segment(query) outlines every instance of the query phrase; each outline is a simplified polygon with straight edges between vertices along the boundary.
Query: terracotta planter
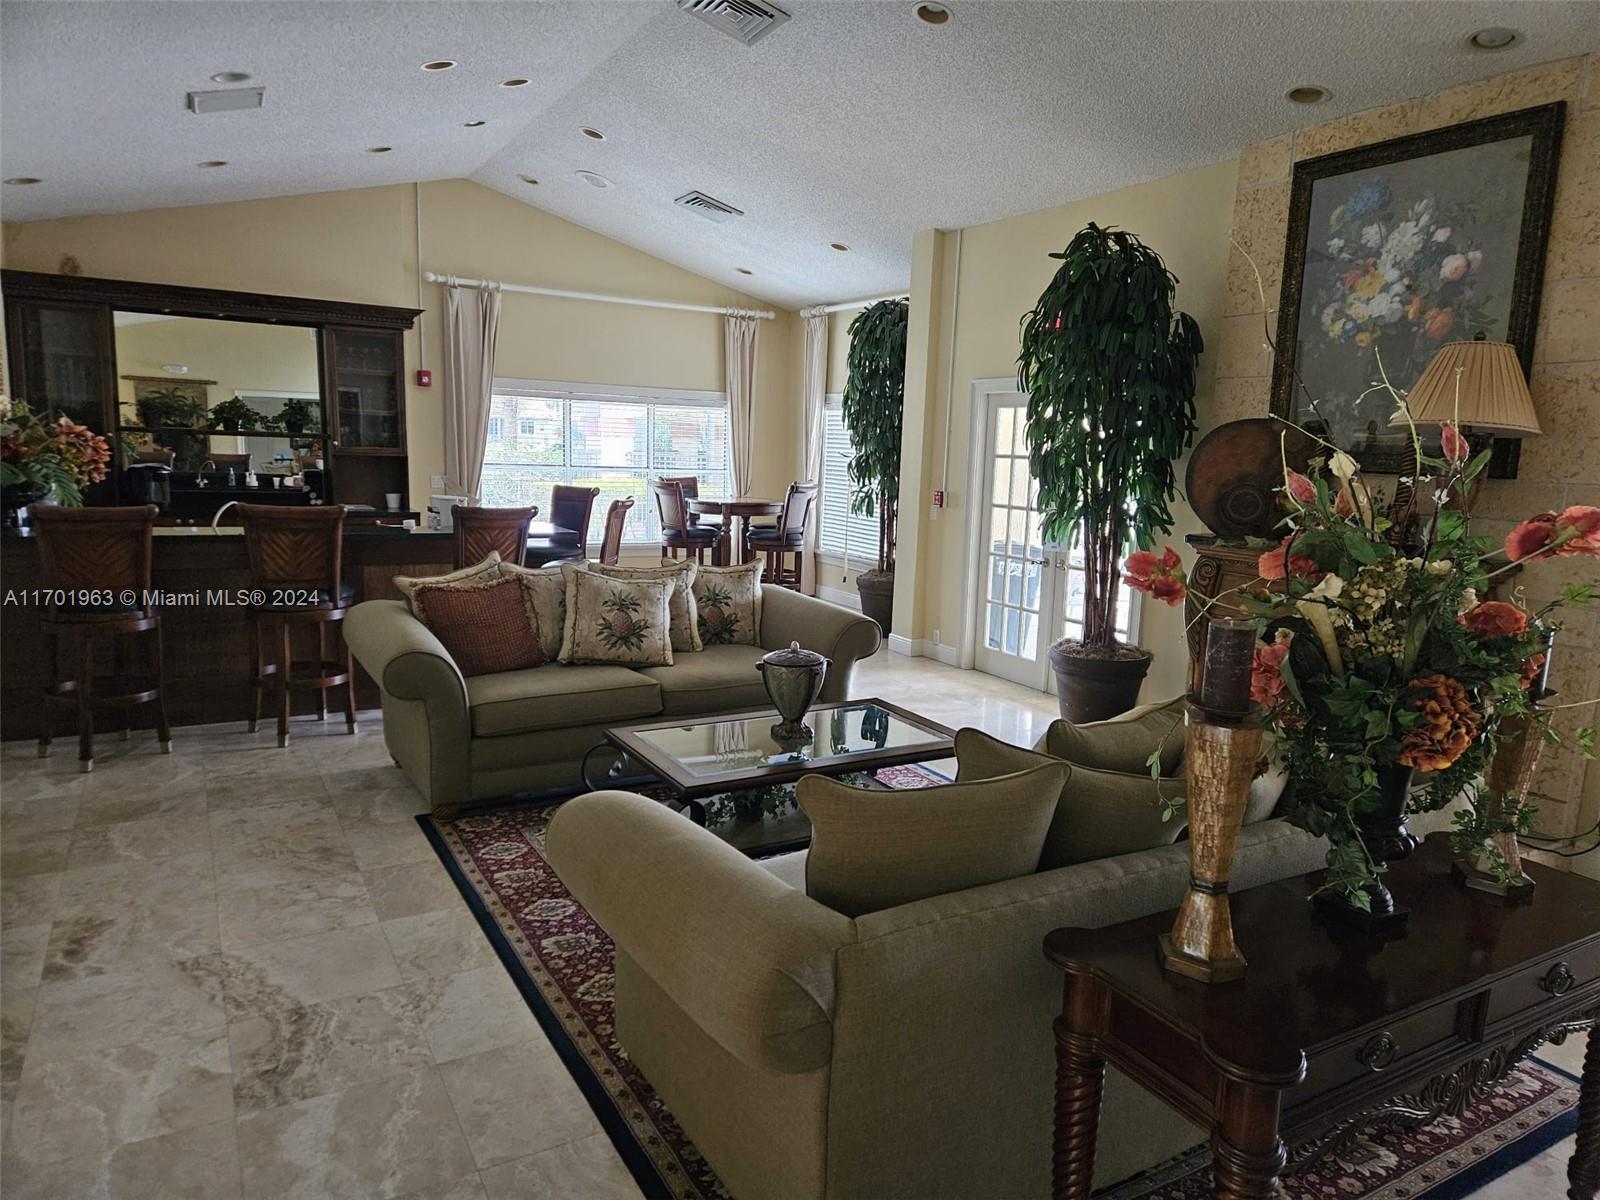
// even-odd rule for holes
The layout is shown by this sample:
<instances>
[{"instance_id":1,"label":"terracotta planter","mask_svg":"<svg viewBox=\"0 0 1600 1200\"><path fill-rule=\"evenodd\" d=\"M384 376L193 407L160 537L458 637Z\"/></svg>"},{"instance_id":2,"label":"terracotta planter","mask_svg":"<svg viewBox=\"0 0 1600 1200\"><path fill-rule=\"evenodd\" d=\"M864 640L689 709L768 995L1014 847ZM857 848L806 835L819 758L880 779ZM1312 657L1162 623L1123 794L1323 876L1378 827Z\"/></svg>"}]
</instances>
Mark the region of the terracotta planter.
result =
<instances>
[{"instance_id":1,"label":"terracotta planter","mask_svg":"<svg viewBox=\"0 0 1600 1200\"><path fill-rule=\"evenodd\" d=\"M1143 680L1154 657L1144 650L1137 658L1100 658L1067 653L1059 644L1050 648L1050 660L1057 684L1058 700L1062 717L1076 724L1102 720L1119 715L1135 706Z\"/></svg>"},{"instance_id":2,"label":"terracotta planter","mask_svg":"<svg viewBox=\"0 0 1600 1200\"><path fill-rule=\"evenodd\" d=\"M888 638L891 632L893 613L894 573L874 569L860 573L855 580L860 596L862 614L879 623L884 639Z\"/></svg>"}]
</instances>

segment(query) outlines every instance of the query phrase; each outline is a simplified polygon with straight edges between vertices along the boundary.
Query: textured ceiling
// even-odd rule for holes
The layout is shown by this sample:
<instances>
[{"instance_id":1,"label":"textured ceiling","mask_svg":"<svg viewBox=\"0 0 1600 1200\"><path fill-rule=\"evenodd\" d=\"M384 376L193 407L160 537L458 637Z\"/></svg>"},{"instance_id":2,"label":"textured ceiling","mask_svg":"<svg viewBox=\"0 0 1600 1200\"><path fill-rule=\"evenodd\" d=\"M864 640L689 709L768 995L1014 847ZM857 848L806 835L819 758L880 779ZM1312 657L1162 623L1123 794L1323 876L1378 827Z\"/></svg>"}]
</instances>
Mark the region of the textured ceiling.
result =
<instances>
[{"instance_id":1,"label":"textured ceiling","mask_svg":"<svg viewBox=\"0 0 1600 1200\"><path fill-rule=\"evenodd\" d=\"M660 0L538 0L487 2L19 3L0 4L0 177L41 176L43 184L0 190L0 213L14 221L204 203L461 176L708 276L786 306L871 295L907 286L912 233L1001 219L1234 156L1243 144L1308 123L1600 47L1600 4L1430 0L1388 4L1277 0L1248 3L1081 3L1034 0L948 0L953 19L940 28L916 20L910 0L779 0L793 18L748 48ZM263 110L194 116L183 97L222 70L247 70L267 93ZM744 210L744 217L716 225L670 204L697 188ZM1523 30L1524 44L1490 55L1462 45L1471 30L1499 23ZM1332 89L1333 99L1311 109L1286 102L1285 90L1308 82ZM456 70L425 74L418 65L439 57L459 60ZM598 171L615 185L598 190L573 174ZM607 133L603 143L577 132L585 124ZM517 75L533 81L521 89L496 86Z\"/></svg>"}]
</instances>

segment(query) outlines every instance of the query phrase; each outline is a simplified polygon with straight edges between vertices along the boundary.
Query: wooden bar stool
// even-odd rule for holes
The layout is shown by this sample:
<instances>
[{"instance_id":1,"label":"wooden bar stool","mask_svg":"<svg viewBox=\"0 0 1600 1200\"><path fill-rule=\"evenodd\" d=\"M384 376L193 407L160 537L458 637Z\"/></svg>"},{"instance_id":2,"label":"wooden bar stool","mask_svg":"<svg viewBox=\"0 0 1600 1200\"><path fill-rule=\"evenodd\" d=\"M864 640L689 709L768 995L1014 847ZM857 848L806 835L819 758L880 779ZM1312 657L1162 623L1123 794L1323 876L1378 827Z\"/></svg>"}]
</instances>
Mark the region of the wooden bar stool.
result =
<instances>
[{"instance_id":1,"label":"wooden bar stool","mask_svg":"<svg viewBox=\"0 0 1600 1200\"><path fill-rule=\"evenodd\" d=\"M94 709L119 709L121 740L128 740L133 706L154 703L160 752L171 753L171 735L162 698L163 673L160 616L146 602L151 585L152 533L159 509L149 506L110 508L68 508L35 505L30 511L39 544L42 586L56 601L43 613L48 682L42 692L43 706L38 752L40 757L49 757L55 706L64 704L76 712L80 771L93 771ZM76 639L77 669L73 678L61 680L58 663L61 635ZM142 634L154 635L140 639L149 661L146 674L129 674L126 639ZM96 648L104 640L112 646L113 674L95 678Z\"/></svg>"},{"instance_id":2,"label":"wooden bar stool","mask_svg":"<svg viewBox=\"0 0 1600 1200\"><path fill-rule=\"evenodd\" d=\"M818 491L817 484L796 482L790 486L783 509L775 526L746 528L746 549L764 553L763 582L795 590L800 590L803 562L805 529ZM785 561L792 555L792 567Z\"/></svg>"},{"instance_id":3,"label":"wooden bar stool","mask_svg":"<svg viewBox=\"0 0 1600 1200\"><path fill-rule=\"evenodd\" d=\"M451 510L455 550L455 568L460 569L480 562L492 552L498 552L501 560L519 566L523 565L528 541L528 527L539 511L536 507L489 507L454 505Z\"/></svg>"},{"instance_id":4,"label":"wooden bar stool","mask_svg":"<svg viewBox=\"0 0 1600 1200\"><path fill-rule=\"evenodd\" d=\"M598 560L602 565L615 565L619 562L621 548L627 516L634 505L633 497L613 501L609 506L605 520L603 537Z\"/></svg>"},{"instance_id":5,"label":"wooden bar stool","mask_svg":"<svg viewBox=\"0 0 1600 1200\"><path fill-rule=\"evenodd\" d=\"M237 511L243 526L253 591L261 594L264 602L252 608L252 684L255 708L248 729L257 731L264 693L273 692L279 747L288 746L291 699L294 689L316 689L318 721L326 718L326 690L342 685L345 689L345 717L348 734L356 733L353 659L347 645L341 658L329 659L328 627L344 619L355 590L342 580L341 563L345 508L339 505L296 507L240 504ZM292 629L310 625L316 629L316 659L294 660ZM264 644L270 636L275 643L275 662L268 662Z\"/></svg>"},{"instance_id":6,"label":"wooden bar stool","mask_svg":"<svg viewBox=\"0 0 1600 1200\"><path fill-rule=\"evenodd\" d=\"M656 500L661 527L662 557L675 559L692 555L697 563L704 563L706 552L714 552L721 533L720 528L696 525L691 522L682 481L674 479L657 479L650 482Z\"/></svg>"},{"instance_id":7,"label":"wooden bar stool","mask_svg":"<svg viewBox=\"0 0 1600 1200\"><path fill-rule=\"evenodd\" d=\"M529 547L541 565L558 560L584 561L587 557L587 539L593 506L600 493L599 489L556 484L552 488L552 498L549 519L550 523L560 529L568 529L576 532L576 542L535 539Z\"/></svg>"}]
</instances>

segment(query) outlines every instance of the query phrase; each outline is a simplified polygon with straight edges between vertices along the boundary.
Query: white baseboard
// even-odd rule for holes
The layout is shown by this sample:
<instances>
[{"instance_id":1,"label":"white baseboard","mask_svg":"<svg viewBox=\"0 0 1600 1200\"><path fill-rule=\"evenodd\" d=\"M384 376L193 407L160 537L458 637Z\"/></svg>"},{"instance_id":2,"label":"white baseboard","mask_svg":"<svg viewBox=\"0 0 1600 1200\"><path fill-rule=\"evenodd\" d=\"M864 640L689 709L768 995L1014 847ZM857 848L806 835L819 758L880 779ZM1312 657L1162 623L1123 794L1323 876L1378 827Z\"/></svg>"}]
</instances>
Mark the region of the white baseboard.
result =
<instances>
[{"instance_id":1,"label":"white baseboard","mask_svg":"<svg viewBox=\"0 0 1600 1200\"><path fill-rule=\"evenodd\" d=\"M927 639L910 639L898 634L891 634L887 640L889 649L893 652L908 657L927 657L951 666L959 666L959 648L955 646L935 643Z\"/></svg>"},{"instance_id":2,"label":"white baseboard","mask_svg":"<svg viewBox=\"0 0 1600 1200\"><path fill-rule=\"evenodd\" d=\"M931 645L928 650L928 656L946 665L958 667L960 658L959 647L940 643Z\"/></svg>"},{"instance_id":3,"label":"white baseboard","mask_svg":"<svg viewBox=\"0 0 1600 1200\"><path fill-rule=\"evenodd\" d=\"M919 657L924 656L924 641L920 639L910 639L898 634L891 633L887 640L888 648L894 653L909 657Z\"/></svg>"},{"instance_id":4,"label":"white baseboard","mask_svg":"<svg viewBox=\"0 0 1600 1200\"><path fill-rule=\"evenodd\" d=\"M818 586L816 594L818 598L856 611L860 610L859 593L823 586Z\"/></svg>"}]
</instances>

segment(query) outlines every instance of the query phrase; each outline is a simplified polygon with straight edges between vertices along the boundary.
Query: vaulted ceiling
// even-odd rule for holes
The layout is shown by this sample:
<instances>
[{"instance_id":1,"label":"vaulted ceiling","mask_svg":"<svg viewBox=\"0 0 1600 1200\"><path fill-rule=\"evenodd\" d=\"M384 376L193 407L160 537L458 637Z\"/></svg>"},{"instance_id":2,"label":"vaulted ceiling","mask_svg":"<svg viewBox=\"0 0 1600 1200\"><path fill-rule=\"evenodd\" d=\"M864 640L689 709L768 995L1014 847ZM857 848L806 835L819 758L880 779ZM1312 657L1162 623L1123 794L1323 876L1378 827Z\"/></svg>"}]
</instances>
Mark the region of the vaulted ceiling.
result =
<instances>
[{"instance_id":1,"label":"vaulted ceiling","mask_svg":"<svg viewBox=\"0 0 1600 1200\"><path fill-rule=\"evenodd\" d=\"M0 177L43 180L0 190L0 215L26 220L464 177L767 300L788 306L884 293L907 285L912 233L997 220L1231 157L1247 142L1350 112L1600 47L1600 4L1518 3L1441 0L1377 4L1298 0L1084 3L1037 0L948 0L949 21L935 27L918 18L913 0L777 0L792 18L748 47L662 0L524 0L520 2L9 2L0 5ZM187 91L244 86L265 87L263 108L196 116L184 106ZM694 188L745 213L716 224L672 204ZM1514 47L1489 54L1465 44L1475 28L1508 24L1526 36ZM1330 89L1331 99L1310 108L1288 102L1286 90L1306 83ZM247 82L213 83L223 71L249 74ZM459 65L430 73L420 64L443 58ZM612 186L594 187L578 171L596 172Z\"/></svg>"}]
</instances>

